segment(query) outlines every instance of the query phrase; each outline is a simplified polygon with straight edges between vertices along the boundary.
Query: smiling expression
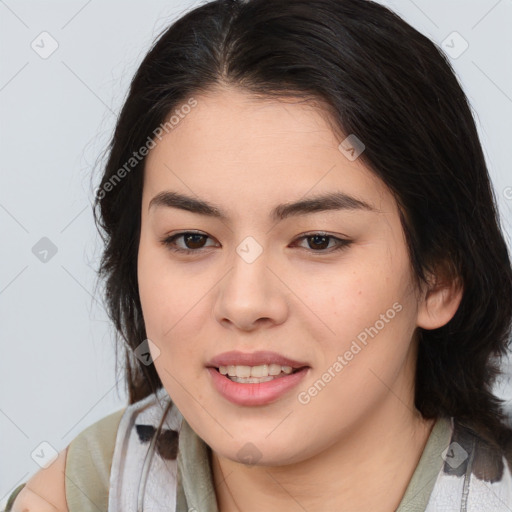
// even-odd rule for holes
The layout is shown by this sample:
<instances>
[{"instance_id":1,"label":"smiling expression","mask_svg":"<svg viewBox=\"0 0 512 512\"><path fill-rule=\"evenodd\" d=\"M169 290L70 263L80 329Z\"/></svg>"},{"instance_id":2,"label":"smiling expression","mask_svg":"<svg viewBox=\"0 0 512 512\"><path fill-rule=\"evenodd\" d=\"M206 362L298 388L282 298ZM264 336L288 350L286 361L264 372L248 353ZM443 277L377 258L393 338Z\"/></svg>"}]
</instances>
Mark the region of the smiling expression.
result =
<instances>
[{"instance_id":1,"label":"smiling expression","mask_svg":"<svg viewBox=\"0 0 512 512\"><path fill-rule=\"evenodd\" d=\"M420 305L396 202L388 188L358 159L351 161L338 149L341 140L320 110L299 102L255 99L236 89L219 89L195 97L198 105L152 148L145 162L138 267L139 290L147 335L159 352L153 361L162 383L190 425L217 452L234 460L249 441L258 447L262 463L273 465L302 460L323 450L380 409L403 414L413 409L415 349L414 336ZM259 396L257 384L234 383L216 369L213 359L231 350L250 355L264 350L307 365L298 378L296 373L261 384ZM373 333L357 352L351 348L362 332ZM341 368L334 363L349 350L354 355ZM307 392L320 379L325 385L313 397ZM245 386L247 400L229 400ZM269 356L239 361L262 365ZM385 323L380 319L395 305L395 315ZM300 392L314 398L303 404L298 398Z\"/></svg>"}]
</instances>

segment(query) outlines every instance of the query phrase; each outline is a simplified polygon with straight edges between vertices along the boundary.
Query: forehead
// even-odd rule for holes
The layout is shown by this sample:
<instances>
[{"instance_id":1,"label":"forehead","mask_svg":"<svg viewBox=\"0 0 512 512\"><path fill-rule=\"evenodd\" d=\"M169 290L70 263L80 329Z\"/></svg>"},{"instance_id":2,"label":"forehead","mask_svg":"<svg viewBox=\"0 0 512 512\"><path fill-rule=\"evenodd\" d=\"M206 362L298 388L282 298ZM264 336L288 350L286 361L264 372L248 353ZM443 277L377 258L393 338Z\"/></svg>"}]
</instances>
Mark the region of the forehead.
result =
<instances>
[{"instance_id":1,"label":"forehead","mask_svg":"<svg viewBox=\"0 0 512 512\"><path fill-rule=\"evenodd\" d=\"M194 95L195 107L182 110L179 120L169 132L164 134L146 158L144 174L145 201L164 190L169 189L211 198L214 203L225 204L231 200L241 200L246 196L258 199L260 203L276 203L331 191L342 192L361 199L378 209L387 191L383 183L358 159L351 161L338 147L346 136L340 133L330 119L326 110L296 98L280 99L260 99L236 89L219 89L206 94ZM172 112L181 110L178 104Z\"/></svg>"},{"instance_id":2,"label":"forehead","mask_svg":"<svg viewBox=\"0 0 512 512\"><path fill-rule=\"evenodd\" d=\"M163 136L166 140L172 139L176 143L184 143L210 153L220 152L227 154L243 153L244 155L261 153L262 149L266 149L267 159L279 157L273 150L279 147L290 146L302 147L306 142L308 146L321 143L329 145L339 139L340 135L334 135L333 128L327 120L328 115L326 109L319 105L293 97L280 99L259 98L238 89L216 89L204 94L192 96L195 101L195 106L178 116L173 116L174 127ZM185 98L181 104L177 104L169 115L180 111L190 99Z\"/></svg>"}]
</instances>

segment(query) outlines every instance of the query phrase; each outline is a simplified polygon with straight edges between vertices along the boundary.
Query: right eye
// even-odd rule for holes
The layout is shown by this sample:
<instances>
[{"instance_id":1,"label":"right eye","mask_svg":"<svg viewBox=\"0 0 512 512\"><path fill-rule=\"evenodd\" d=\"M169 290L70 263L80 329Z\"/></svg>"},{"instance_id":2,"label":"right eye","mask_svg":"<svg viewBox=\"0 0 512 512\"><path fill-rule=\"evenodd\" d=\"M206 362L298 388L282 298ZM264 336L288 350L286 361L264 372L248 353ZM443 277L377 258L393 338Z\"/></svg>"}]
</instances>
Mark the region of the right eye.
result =
<instances>
[{"instance_id":1,"label":"right eye","mask_svg":"<svg viewBox=\"0 0 512 512\"><path fill-rule=\"evenodd\" d=\"M165 238L160 242L170 250L176 252L187 253L198 252L206 246L204 244L209 237L209 236L205 234L196 232L180 232ZM175 241L181 238L186 246L177 246Z\"/></svg>"}]
</instances>

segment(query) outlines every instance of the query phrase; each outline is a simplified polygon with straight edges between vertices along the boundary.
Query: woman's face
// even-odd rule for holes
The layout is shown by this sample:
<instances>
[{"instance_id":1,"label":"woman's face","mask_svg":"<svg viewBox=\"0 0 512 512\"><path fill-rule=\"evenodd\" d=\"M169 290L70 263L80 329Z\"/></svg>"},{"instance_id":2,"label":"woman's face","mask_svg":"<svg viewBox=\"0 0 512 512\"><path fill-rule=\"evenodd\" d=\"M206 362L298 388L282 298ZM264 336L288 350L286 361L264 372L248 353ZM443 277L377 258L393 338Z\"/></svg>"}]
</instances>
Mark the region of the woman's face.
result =
<instances>
[{"instance_id":1,"label":"woman's face","mask_svg":"<svg viewBox=\"0 0 512 512\"><path fill-rule=\"evenodd\" d=\"M341 142L319 111L298 102L261 101L235 90L221 90L195 97L195 107L181 109L182 118L149 152L145 165L138 277L143 314L155 367L168 393L193 429L222 457L268 465L279 465L300 461L321 452L377 414L408 415L413 409L415 345L412 341L420 309L397 206L389 190L355 156L338 148ZM261 384L234 382L213 367L234 365L238 377L279 372L277 377ZM322 200L308 208L286 206L328 194L339 194L337 201ZM152 201L154 197L165 192L188 196L191 202ZM222 217L194 207L195 200L210 204ZM294 361L304 369L292 373L280 356ZM211 361L232 350L242 353L229 360ZM168 247L162 241L174 235L192 231L200 234L176 237ZM242 355L265 351L275 353L245 360ZM190 249L189 254L171 249ZM265 362L275 366L260 368Z\"/></svg>"}]
</instances>

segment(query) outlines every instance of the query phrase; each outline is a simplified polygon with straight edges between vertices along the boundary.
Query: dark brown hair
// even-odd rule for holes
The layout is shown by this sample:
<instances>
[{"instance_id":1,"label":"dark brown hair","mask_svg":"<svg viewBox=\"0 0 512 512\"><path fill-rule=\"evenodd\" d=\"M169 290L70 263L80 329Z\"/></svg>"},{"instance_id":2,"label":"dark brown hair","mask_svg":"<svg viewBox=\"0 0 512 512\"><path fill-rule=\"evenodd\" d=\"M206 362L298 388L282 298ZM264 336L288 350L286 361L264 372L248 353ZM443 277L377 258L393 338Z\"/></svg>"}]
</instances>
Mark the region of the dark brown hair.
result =
<instances>
[{"instance_id":1,"label":"dark brown hair","mask_svg":"<svg viewBox=\"0 0 512 512\"><path fill-rule=\"evenodd\" d=\"M226 84L263 98L291 97L318 100L327 106L342 133L355 135L366 144L362 161L390 188L399 206L411 260L418 282L426 282L428 274L442 268L447 276L459 280L465 292L454 318L445 326L432 331L417 329L419 346L414 403L424 417L453 416L490 434L508 435L502 403L491 391L509 341L512 313L512 271L507 247L500 229L497 208L485 160L467 99L449 63L438 47L386 7L367 0L215 0L186 13L161 34L135 73L108 149L108 158L94 204L95 221L106 244L98 275L106 280L105 298L108 312L124 344L126 381L131 404L163 386L153 365L143 365L131 352L146 339L137 282L137 265L144 158L108 191L106 185L165 120L171 111L192 96Z\"/></svg>"}]
</instances>

